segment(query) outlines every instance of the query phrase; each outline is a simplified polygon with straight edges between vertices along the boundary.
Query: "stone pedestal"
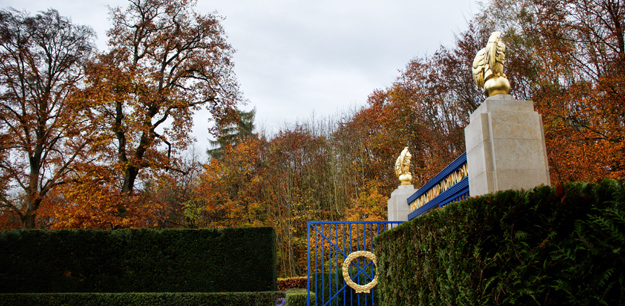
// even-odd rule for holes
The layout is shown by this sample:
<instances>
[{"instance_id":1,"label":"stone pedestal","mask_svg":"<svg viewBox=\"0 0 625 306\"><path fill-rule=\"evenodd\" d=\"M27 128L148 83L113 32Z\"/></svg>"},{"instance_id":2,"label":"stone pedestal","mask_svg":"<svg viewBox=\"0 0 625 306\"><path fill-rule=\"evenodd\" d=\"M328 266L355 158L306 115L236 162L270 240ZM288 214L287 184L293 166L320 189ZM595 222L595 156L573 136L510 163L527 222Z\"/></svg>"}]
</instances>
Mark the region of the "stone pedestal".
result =
<instances>
[{"instance_id":1,"label":"stone pedestal","mask_svg":"<svg viewBox=\"0 0 625 306\"><path fill-rule=\"evenodd\" d=\"M408 221L408 215L410 211L407 201L408 197L409 197L417 191L413 185L400 185L396 190L391 193L391 196L387 203L388 221Z\"/></svg>"},{"instance_id":2,"label":"stone pedestal","mask_svg":"<svg viewBox=\"0 0 625 306\"><path fill-rule=\"evenodd\" d=\"M470 123L465 129L465 141L466 145L470 192L471 197L508 189L528 189L544 184L549 186L550 182L542 120L541 116L534 110L532 101L518 101L513 99L511 95L496 95L486 99L470 117Z\"/></svg>"}]
</instances>

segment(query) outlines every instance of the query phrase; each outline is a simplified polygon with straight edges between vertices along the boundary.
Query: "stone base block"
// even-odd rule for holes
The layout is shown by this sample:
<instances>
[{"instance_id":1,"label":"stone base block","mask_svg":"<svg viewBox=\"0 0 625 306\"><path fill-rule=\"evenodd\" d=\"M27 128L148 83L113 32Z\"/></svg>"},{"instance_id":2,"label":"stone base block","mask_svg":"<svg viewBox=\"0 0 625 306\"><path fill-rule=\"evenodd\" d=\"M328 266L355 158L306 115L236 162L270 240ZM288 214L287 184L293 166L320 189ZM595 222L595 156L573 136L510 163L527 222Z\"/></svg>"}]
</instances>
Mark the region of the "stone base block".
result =
<instances>
[{"instance_id":1,"label":"stone base block","mask_svg":"<svg viewBox=\"0 0 625 306\"><path fill-rule=\"evenodd\" d=\"M408 221L408 215L410 211L407 201L408 197L409 197L417 191L413 185L400 185L396 190L391 193L391 196L387 203L388 221Z\"/></svg>"},{"instance_id":2,"label":"stone base block","mask_svg":"<svg viewBox=\"0 0 625 306\"><path fill-rule=\"evenodd\" d=\"M509 189L529 189L542 184L549 185L550 181L542 121L541 116L533 110L533 101L516 101L509 95L496 95L485 100L482 104L470 117L470 123L465 129L465 140L467 153L470 193L473 196Z\"/></svg>"}]
</instances>

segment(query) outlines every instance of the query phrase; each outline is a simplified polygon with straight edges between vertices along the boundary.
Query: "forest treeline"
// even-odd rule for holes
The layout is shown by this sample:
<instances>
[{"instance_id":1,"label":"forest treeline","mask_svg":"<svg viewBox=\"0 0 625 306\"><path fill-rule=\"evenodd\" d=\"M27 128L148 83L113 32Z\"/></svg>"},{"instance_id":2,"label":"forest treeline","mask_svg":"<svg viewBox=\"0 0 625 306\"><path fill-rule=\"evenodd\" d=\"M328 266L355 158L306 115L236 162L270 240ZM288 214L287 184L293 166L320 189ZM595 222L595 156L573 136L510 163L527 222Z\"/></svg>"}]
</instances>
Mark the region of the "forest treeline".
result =
<instances>
[{"instance_id":1,"label":"forest treeline","mask_svg":"<svg viewBox=\"0 0 625 306\"><path fill-rule=\"evenodd\" d=\"M442 46L432 55L413 58L388 88L372 90L365 106L329 117L290 124L271 135L253 129L254 112L240 111L242 98L232 72L231 47L225 42L218 16L192 14L190 1L130 0L128 10L112 10L113 28L108 32L110 51L98 52L93 49L91 29L72 25L52 10L32 17L13 11L2 11L0 142L0 220L3 228L190 228L249 226L273 226L278 234L279 276L306 275L306 220L386 220L386 200L399 183L392 168L398 155L406 145L412 154L413 185L418 188L464 151L464 130L470 115L486 97L472 79L471 66L476 53L485 46L491 31L500 30L507 47L505 71L517 100L533 100L536 110L542 115L552 184L625 177L625 96L625 2L608 0L495 0L481 6L480 12L469 21L466 30L457 34L454 46ZM215 142L206 155L203 148L188 150L191 141L188 135L193 112L204 105L213 113ZM46 49L39 39L57 46Z\"/></svg>"}]
</instances>

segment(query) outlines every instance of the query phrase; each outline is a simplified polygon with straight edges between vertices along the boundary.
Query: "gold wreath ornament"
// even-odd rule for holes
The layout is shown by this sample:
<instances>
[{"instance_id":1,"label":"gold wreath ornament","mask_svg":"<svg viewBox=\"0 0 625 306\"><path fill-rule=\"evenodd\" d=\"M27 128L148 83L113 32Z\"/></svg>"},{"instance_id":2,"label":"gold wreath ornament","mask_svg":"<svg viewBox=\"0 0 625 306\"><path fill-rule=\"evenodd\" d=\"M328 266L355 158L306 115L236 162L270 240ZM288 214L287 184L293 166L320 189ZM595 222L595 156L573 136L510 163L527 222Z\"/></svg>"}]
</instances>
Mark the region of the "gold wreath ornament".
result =
<instances>
[{"instance_id":1,"label":"gold wreath ornament","mask_svg":"<svg viewBox=\"0 0 625 306\"><path fill-rule=\"evenodd\" d=\"M354 289L356 293L370 293L370 290L377 285L378 280L377 263L377 259L375 255L371 252L367 251L356 251L348 255L344 262L342 267L343 271L343 277L348 286ZM376 274L374 278L371 282L364 285L360 285L355 283L351 278L349 274L349 268L353 260L359 257L364 257L372 261L376 268Z\"/></svg>"}]
</instances>

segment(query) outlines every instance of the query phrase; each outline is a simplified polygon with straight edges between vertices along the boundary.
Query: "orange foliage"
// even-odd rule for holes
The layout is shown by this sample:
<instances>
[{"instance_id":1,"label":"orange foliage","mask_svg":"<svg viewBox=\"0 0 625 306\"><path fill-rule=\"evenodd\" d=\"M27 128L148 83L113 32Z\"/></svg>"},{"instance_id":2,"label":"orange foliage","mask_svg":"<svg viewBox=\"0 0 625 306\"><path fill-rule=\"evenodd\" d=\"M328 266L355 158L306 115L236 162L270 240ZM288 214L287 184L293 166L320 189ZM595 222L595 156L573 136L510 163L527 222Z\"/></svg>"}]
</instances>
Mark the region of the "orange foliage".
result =
<instances>
[{"instance_id":1,"label":"orange foliage","mask_svg":"<svg viewBox=\"0 0 625 306\"><path fill-rule=\"evenodd\" d=\"M358 198L352 199L353 205L349 208L347 208L345 214L346 220L353 221L383 221L387 220L387 207L388 195L380 194L376 183L372 183L372 186L366 191L361 192Z\"/></svg>"},{"instance_id":2,"label":"orange foliage","mask_svg":"<svg viewBox=\"0 0 625 306\"><path fill-rule=\"evenodd\" d=\"M501 11L501 14L483 14L480 25L486 27L497 27L503 30L505 40L514 59L509 67L513 80L513 93L523 98L532 99L538 112L542 113L552 185L573 181L597 181L605 177L614 178L625 178L625 125L625 99L623 93L625 86L625 30L625 5L622 1L539 0L523 2L508 0L492 2L485 11Z\"/></svg>"},{"instance_id":3,"label":"orange foliage","mask_svg":"<svg viewBox=\"0 0 625 306\"><path fill-rule=\"evenodd\" d=\"M194 113L202 107L208 109L214 119L220 120L233 115L234 109L241 99L232 68L232 48L224 39L225 35L219 17L211 14L201 15L193 11L196 2L188 0L161 1L157 0L131 0L127 9L113 8L111 12L113 27L108 31L110 51L101 55L87 65L84 98L100 121L108 142L102 146L100 157L113 167L119 173L121 193L132 195L142 174L163 169L176 170L177 157L193 140L189 137Z\"/></svg>"},{"instance_id":4,"label":"orange foliage","mask_svg":"<svg viewBox=\"0 0 625 306\"><path fill-rule=\"evenodd\" d=\"M30 17L24 12L1 10L0 27L3 34L0 43L0 198L0 209L3 215L9 212L19 218L23 228L34 228L37 214L43 200L52 189L65 182L75 163L86 158L95 130L86 110L77 103L74 94L80 84L82 66L92 49L93 30L72 24L68 18L63 17L55 10L51 9Z\"/></svg>"},{"instance_id":5,"label":"orange foliage","mask_svg":"<svg viewBox=\"0 0 625 306\"><path fill-rule=\"evenodd\" d=\"M46 222L45 227L56 229L77 229L82 228L101 229L156 227L154 216L162 207L161 203L149 199L144 196L134 195L136 196L120 195L119 191L115 188L110 176L107 177L107 172L102 170L82 177L80 181L67 184L58 187L45 200L40 213L41 222Z\"/></svg>"},{"instance_id":6,"label":"orange foliage","mask_svg":"<svg viewBox=\"0 0 625 306\"><path fill-rule=\"evenodd\" d=\"M307 287L308 278L306 277L293 277L295 278L278 279L277 284L278 290L281 291L285 291L288 289L295 289L299 288L302 289L306 289Z\"/></svg>"},{"instance_id":7,"label":"orange foliage","mask_svg":"<svg viewBox=\"0 0 625 306\"><path fill-rule=\"evenodd\" d=\"M212 159L209 164L205 165L205 172L200 176L196 191L197 197L194 202L189 204L189 209L198 208L196 218L200 218L201 226L215 227L246 226L258 226L263 224L262 217L266 208L260 203L261 199L262 179L260 175L259 160L258 160L261 148L261 141L256 138L250 138L233 147L229 145L224 151L224 156L220 160Z\"/></svg>"},{"instance_id":8,"label":"orange foliage","mask_svg":"<svg viewBox=\"0 0 625 306\"><path fill-rule=\"evenodd\" d=\"M378 181L381 194L389 194L398 185L393 169L393 163L403 148L407 146L412 154L411 167L415 186L421 186L464 151L464 128L468 122L468 114L477 107L484 96L473 86L466 86L467 82L474 82L469 74L465 77L458 77L457 70L470 69L470 53L463 50L449 50L442 48L431 58L412 60L391 87L385 90L377 90L369 98L367 107L359 111L348 125L362 126L366 131L361 140L368 150L369 159L365 163L370 169L366 179ZM458 41L459 46L469 45L463 41ZM468 40L473 33L468 33L464 38Z\"/></svg>"}]
</instances>

